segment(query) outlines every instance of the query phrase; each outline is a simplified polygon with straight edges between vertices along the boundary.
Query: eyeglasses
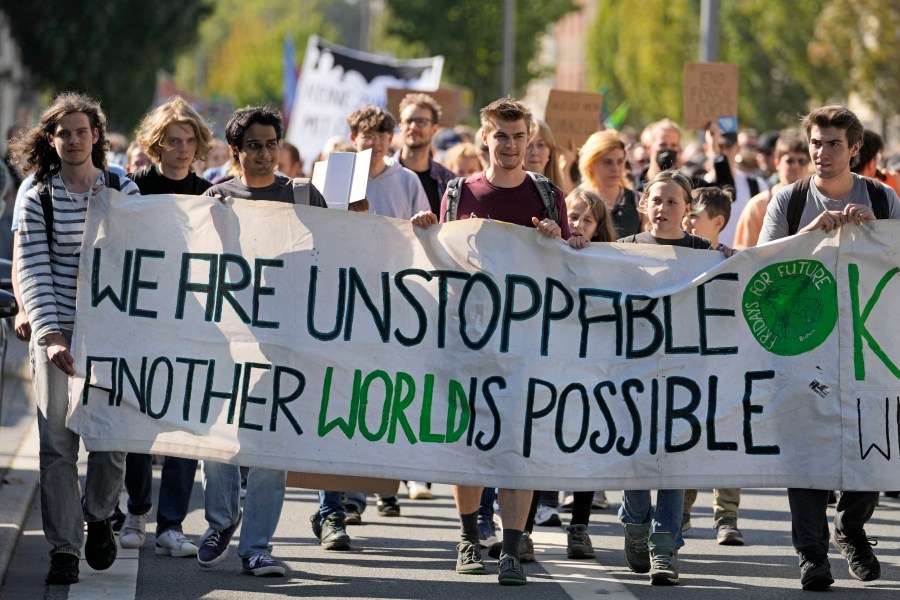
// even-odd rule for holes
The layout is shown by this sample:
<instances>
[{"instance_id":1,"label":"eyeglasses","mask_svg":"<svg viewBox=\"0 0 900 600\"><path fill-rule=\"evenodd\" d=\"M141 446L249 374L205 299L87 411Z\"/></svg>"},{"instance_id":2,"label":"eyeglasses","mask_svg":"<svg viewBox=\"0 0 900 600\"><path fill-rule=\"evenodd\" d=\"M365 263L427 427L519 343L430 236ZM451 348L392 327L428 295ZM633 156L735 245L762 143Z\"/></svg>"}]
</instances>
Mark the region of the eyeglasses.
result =
<instances>
[{"instance_id":1,"label":"eyeglasses","mask_svg":"<svg viewBox=\"0 0 900 600\"><path fill-rule=\"evenodd\" d=\"M810 159L806 158L800 158L798 159L791 157L782 160L789 166L793 166L796 164L800 166L806 166L810 163Z\"/></svg>"},{"instance_id":2,"label":"eyeglasses","mask_svg":"<svg viewBox=\"0 0 900 600\"><path fill-rule=\"evenodd\" d=\"M401 120L401 125L407 127L411 127L414 123L417 127L422 128L433 123L433 121L429 119L423 118L413 118L411 119L407 119Z\"/></svg>"}]
</instances>

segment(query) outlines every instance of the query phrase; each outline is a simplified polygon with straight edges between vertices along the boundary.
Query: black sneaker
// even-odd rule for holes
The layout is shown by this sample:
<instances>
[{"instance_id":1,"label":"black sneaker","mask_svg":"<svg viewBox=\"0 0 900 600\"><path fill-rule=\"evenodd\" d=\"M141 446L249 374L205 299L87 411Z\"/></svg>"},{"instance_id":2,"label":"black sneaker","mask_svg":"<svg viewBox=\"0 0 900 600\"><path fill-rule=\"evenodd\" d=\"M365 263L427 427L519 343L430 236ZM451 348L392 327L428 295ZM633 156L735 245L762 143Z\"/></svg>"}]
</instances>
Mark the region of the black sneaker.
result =
<instances>
[{"instance_id":1,"label":"black sneaker","mask_svg":"<svg viewBox=\"0 0 900 600\"><path fill-rule=\"evenodd\" d=\"M816 557L809 559L802 559L800 566L800 582L803 590L812 591L823 591L828 589L834 582L833 578L831 574L830 564L827 557Z\"/></svg>"},{"instance_id":2,"label":"black sneaker","mask_svg":"<svg viewBox=\"0 0 900 600\"><path fill-rule=\"evenodd\" d=\"M362 519L359 511L355 504L349 504L344 505L345 513L345 525L362 525Z\"/></svg>"},{"instance_id":3,"label":"black sneaker","mask_svg":"<svg viewBox=\"0 0 900 600\"><path fill-rule=\"evenodd\" d=\"M485 574L485 569L479 545L464 540L457 544L457 557L456 572L462 574Z\"/></svg>"},{"instance_id":4,"label":"black sneaker","mask_svg":"<svg viewBox=\"0 0 900 600\"><path fill-rule=\"evenodd\" d=\"M117 547L114 536L111 517L101 521L87 523L87 538L84 549L86 562L93 570L104 570L109 568L115 561L117 554Z\"/></svg>"},{"instance_id":5,"label":"black sneaker","mask_svg":"<svg viewBox=\"0 0 900 600\"><path fill-rule=\"evenodd\" d=\"M52 557L48 574L45 579L45 583L53 585L67 585L79 582L79 558L74 554L63 552L56 552Z\"/></svg>"},{"instance_id":6,"label":"black sneaker","mask_svg":"<svg viewBox=\"0 0 900 600\"><path fill-rule=\"evenodd\" d=\"M847 559L850 575L860 581L870 581L877 580L881 574L880 564L871 547L877 545L877 540L867 538L864 531L859 536L851 537L840 534L835 529L831 538L834 544L843 556Z\"/></svg>"},{"instance_id":7,"label":"black sneaker","mask_svg":"<svg viewBox=\"0 0 900 600\"><path fill-rule=\"evenodd\" d=\"M350 550L351 537L346 533L344 522L345 520L342 515L336 513L330 515L325 519L320 521L319 533L320 543L325 550L342 551Z\"/></svg>"},{"instance_id":8,"label":"black sneaker","mask_svg":"<svg viewBox=\"0 0 900 600\"><path fill-rule=\"evenodd\" d=\"M390 517L399 517L401 509L396 497L385 497L387 498L382 498L377 501L377 511L381 516Z\"/></svg>"},{"instance_id":9,"label":"black sneaker","mask_svg":"<svg viewBox=\"0 0 900 600\"><path fill-rule=\"evenodd\" d=\"M500 555L498 570L498 580L501 585L523 585L527 583L527 578L520 561L518 557L505 554Z\"/></svg>"},{"instance_id":10,"label":"black sneaker","mask_svg":"<svg viewBox=\"0 0 900 600\"><path fill-rule=\"evenodd\" d=\"M519 559L521 563L527 563L535 561L534 545L529 532L524 531L519 546ZM503 542L499 541L492 544L489 548L488 554L490 558L499 560L503 554Z\"/></svg>"}]
</instances>

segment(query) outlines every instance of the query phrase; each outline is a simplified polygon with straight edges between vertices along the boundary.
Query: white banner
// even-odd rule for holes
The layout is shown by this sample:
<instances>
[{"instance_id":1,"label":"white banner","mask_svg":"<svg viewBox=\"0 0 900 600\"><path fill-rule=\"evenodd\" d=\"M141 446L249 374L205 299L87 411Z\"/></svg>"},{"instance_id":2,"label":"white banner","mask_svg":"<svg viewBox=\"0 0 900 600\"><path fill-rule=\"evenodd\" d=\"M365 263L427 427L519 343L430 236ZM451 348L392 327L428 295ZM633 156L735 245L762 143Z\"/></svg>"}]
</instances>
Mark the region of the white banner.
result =
<instances>
[{"instance_id":1,"label":"white banner","mask_svg":"<svg viewBox=\"0 0 900 600\"><path fill-rule=\"evenodd\" d=\"M627 489L676 487L807 486L828 489L900 489L899 322L888 299L899 296L897 222L880 222L831 234L810 233L741 253L726 261L718 252L627 244L595 244L580 252L523 227L472 219L420 230L403 221L278 203L228 201L172 196L123 197L108 190L91 203L81 257L70 425L90 449L150 452L312 472L545 489Z\"/></svg>"},{"instance_id":2,"label":"white banner","mask_svg":"<svg viewBox=\"0 0 900 600\"><path fill-rule=\"evenodd\" d=\"M402 60L354 50L326 42L312 35L308 42L286 138L299 149L307 168L311 170L313 162L332 136L342 135L349 140L348 116L365 105L372 104L385 108L387 101L387 88L406 88L422 90L435 90L439 87L444 58L440 56L418 59Z\"/></svg>"}]
</instances>

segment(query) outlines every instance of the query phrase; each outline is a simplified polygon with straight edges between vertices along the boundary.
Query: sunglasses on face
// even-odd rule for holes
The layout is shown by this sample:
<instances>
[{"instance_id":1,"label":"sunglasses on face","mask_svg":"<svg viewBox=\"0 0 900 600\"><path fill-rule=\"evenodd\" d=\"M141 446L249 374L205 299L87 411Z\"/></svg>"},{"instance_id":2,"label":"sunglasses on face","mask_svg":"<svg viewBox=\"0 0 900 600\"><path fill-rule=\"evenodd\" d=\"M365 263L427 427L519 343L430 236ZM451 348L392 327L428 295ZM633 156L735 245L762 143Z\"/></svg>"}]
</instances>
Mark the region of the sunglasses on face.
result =
<instances>
[{"instance_id":1,"label":"sunglasses on face","mask_svg":"<svg viewBox=\"0 0 900 600\"><path fill-rule=\"evenodd\" d=\"M790 157L782 160L789 166L794 166L796 163L800 166L807 166L811 160L807 158L796 159L791 157Z\"/></svg>"}]
</instances>

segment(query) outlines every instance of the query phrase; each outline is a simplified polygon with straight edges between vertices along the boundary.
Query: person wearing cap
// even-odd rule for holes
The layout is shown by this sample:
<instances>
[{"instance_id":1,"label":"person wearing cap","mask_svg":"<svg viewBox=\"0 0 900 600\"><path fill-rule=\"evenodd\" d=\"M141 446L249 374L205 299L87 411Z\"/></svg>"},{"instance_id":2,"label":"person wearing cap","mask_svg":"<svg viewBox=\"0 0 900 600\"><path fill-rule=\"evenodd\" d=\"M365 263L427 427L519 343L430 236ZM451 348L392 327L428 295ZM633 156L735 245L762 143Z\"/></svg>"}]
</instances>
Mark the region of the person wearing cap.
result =
<instances>
[{"instance_id":1,"label":"person wearing cap","mask_svg":"<svg viewBox=\"0 0 900 600\"><path fill-rule=\"evenodd\" d=\"M400 126L403 145L399 153L399 163L416 174L425 191L431 210L437 214L443 194L449 181L456 177L456 174L439 163L432 157L432 141L438 131L441 114L441 106L429 95L422 93L412 93L405 96L400 103ZM449 131L458 137L453 130Z\"/></svg>"}]
</instances>

